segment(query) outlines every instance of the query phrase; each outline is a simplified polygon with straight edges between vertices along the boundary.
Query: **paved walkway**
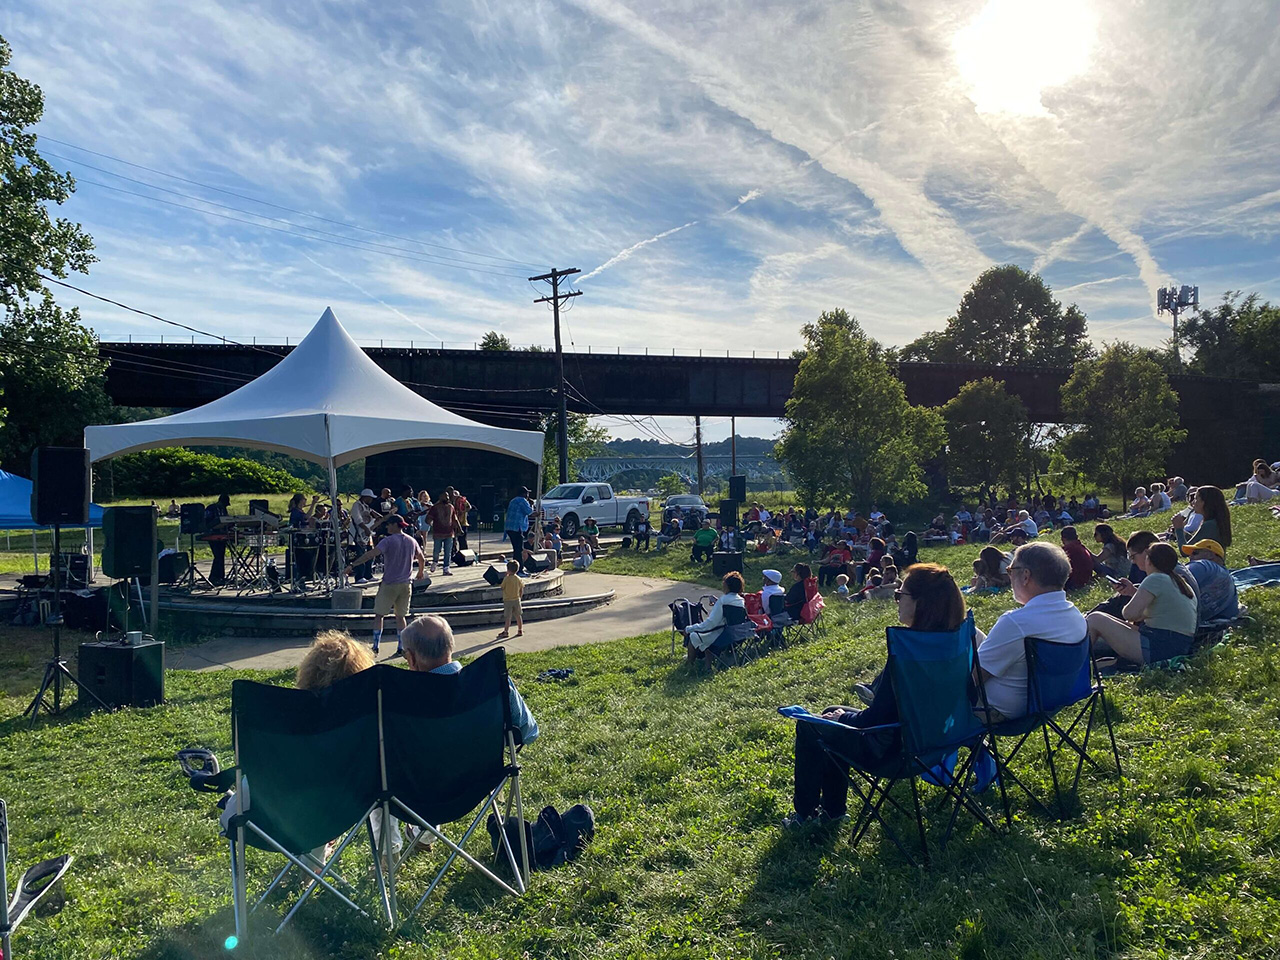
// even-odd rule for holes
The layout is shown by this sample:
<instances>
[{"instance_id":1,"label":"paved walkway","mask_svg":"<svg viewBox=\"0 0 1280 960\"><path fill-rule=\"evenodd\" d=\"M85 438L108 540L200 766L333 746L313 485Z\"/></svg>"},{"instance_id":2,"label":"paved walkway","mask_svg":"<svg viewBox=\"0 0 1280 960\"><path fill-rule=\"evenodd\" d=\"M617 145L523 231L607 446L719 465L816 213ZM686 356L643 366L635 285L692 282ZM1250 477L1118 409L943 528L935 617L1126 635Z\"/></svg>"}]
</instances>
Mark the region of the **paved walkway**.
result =
<instances>
[{"instance_id":1,"label":"paved walkway","mask_svg":"<svg viewBox=\"0 0 1280 960\"><path fill-rule=\"evenodd\" d=\"M567 571L564 578L564 596L585 595L613 590L616 598L609 604L575 615L527 624L524 637L495 641L498 630L492 627L466 628L456 632L457 654L473 656L501 644L511 653L548 649L557 646L599 642L664 630L670 628L671 616L666 604L680 597L695 598L715 590L704 585L662 579ZM214 639L201 644L174 649L167 657L167 666L172 669L209 670L229 668L242 669L286 669L298 666L310 642L305 638L229 638ZM390 642L384 642L379 660L387 660L395 649L393 631L388 631Z\"/></svg>"}]
</instances>

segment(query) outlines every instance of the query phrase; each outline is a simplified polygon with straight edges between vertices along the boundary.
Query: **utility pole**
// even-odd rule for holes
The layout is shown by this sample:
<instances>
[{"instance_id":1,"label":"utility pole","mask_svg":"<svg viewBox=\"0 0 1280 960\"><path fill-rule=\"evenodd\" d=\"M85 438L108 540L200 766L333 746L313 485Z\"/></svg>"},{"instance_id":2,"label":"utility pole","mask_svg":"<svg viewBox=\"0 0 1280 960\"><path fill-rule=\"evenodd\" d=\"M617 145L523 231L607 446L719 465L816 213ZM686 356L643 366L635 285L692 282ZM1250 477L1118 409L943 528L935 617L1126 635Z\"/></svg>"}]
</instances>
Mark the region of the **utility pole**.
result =
<instances>
[{"instance_id":1,"label":"utility pole","mask_svg":"<svg viewBox=\"0 0 1280 960\"><path fill-rule=\"evenodd\" d=\"M553 311L555 351L558 387L558 449L559 483L569 483L568 468L567 414L563 356L560 326L560 302L582 295L582 290L563 294L559 292L559 279L582 272L577 268L563 270L553 268L548 274L527 278L531 281L546 281L551 283L552 292L550 296L536 299L535 303L551 302Z\"/></svg>"},{"instance_id":2,"label":"utility pole","mask_svg":"<svg viewBox=\"0 0 1280 960\"><path fill-rule=\"evenodd\" d=\"M731 416L731 475L737 476L736 459L736 416Z\"/></svg>"},{"instance_id":3,"label":"utility pole","mask_svg":"<svg viewBox=\"0 0 1280 960\"><path fill-rule=\"evenodd\" d=\"M704 489L704 466L700 415L695 415L695 429L696 447L698 492L701 496Z\"/></svg>"}]
</instances>

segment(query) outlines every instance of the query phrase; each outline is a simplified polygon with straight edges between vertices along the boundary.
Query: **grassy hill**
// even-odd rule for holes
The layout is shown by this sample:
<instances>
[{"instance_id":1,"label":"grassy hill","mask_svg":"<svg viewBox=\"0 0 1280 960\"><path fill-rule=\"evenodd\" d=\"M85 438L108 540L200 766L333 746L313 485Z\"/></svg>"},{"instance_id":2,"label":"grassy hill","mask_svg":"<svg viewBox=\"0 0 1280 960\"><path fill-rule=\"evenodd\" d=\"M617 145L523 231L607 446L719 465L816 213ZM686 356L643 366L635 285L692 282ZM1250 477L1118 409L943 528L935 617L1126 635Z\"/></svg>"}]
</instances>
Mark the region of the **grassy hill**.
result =
<instances>
[{"instance_id":1,"label":"grassy hill","mask_svg":"<svg viewBox=\"0 0 1280 960\"><path fill-rule=\"evenodd\" d=\"M996 838L966 824L929 871L912 869L876 831L853 853L846 833L802 836L781 833L776 824L789 809L793 726L775 713L777 705L850 702L850 685L879 667L892 603L831 606L824 636L716 676L696 675L670 657L667 634L511 657L511 670L542 727L542 737L523 754L527 807L588 801L598 815L598 836L580 862L536 877L525 898L499 897L472 879L453 880L399 941L318 897L281 938L242 945L237 954L276 958L656 958L1056 958L1273 957L1280 914L1280 728L1280 594L1258 589L1246 595L1257 622L1178 672L1155 670L1110 681L1125 781L1086 773L1072 817L1062 822L1039 818L1015 797L1015 830ZM17 956L162 960L219 956L230 925L227 861L210 799L188 790L171 757L180 746L206 745L229 757L229 684L234 675L287 683L291 673L171 673L165 707L44 722L33 731L16 717L35 688L46 642L37 631L8 630L0 644L0 790L10 805L16 870L38 857L75 852L61 912L28 921L14 943ZM1233 559L1280 548L1280 526L1262 508L1239 508ZM979 626L988 627L1011 600L1005 593L975 603ZM568 683L540 684L535 675L551 666L575 668ZM942 551L956 570L966 570L971 550ZM424 879L438 855L413 860L412 872ZM1078 600L1086 608L1107 595L1101 586ZM182 666L179 648L170 651L170 666Z\"/></svg>"}]
</instances>

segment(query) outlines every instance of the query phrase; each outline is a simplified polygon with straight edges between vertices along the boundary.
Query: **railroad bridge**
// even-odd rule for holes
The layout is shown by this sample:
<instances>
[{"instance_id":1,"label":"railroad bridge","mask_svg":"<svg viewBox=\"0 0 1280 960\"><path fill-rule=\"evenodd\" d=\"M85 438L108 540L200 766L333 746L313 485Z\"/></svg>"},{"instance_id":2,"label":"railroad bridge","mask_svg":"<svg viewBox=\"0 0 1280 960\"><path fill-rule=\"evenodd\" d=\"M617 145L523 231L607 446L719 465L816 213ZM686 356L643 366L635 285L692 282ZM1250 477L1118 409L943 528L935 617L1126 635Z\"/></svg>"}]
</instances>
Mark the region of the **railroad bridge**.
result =
<instances>
[{"instance_id":1,"label":"railroad bridge","mask_svg":"<svg viewBox=\"0 0 1280 960\"><path fill-rule=\"evenodd\" d=\"M570 352L564 356L570 409L584 414L781 417L799 364L795 358ZM439 349L416 347L365 347L367 353L390 374L434 402L472 418L501 425L532 425L540 415L555 408L555 360L550 352ZM1280 458L1280 384L1191 376L1172 377L1188 439L1175 454L1171 468L1193 479L1226 484L1245 476L1254 457ZM187 408L214 400L272 368L292 347L264 344L103 342L101 352L111 360L106 389L117 404ZM987 377L1003 381L1010 392L1020 397L1034 422L1063 422L1059 393L1072 369L910 362L896 367L911 403L937 406L952 398L966 382ZM413 451L371 458L370 478L388 477L424 453Z\"/></svg>"}]
</instances>

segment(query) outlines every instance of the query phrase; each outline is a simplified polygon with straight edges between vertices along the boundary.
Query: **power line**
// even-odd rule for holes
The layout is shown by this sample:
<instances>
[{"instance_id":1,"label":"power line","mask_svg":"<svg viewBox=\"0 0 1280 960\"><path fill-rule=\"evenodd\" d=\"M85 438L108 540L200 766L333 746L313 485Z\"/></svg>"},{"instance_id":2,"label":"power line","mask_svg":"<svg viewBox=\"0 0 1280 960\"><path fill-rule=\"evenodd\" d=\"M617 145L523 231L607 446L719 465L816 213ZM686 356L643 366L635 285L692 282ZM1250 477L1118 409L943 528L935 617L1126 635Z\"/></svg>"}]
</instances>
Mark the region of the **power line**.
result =
<instances>
[{"instance_id":1,"label":"power line","mask_svg":"<svg viewBox=\"0 0 1280 960\"><path fill-rule=\"evenodd\" d=\"M328 243L372 253L381 253L369 247L382 247L392 251L403 249L365 241L335 239L299 233L263 223L188 205L84 178L79 178L76 182L92 185L127 195L192 211L207 216L216 217L316 242ZM380 254L411 261L451 267L489 275L520 279L519 274L486 270L478 267L447 263L434 259L426 259L431 255L415 256L393 252ZM301 230L315 229L293 224ZM262 216L241 211L251 216ZM213 201L199 201L207 204Z\"/></svg>"},{"instance_id":2,"label":"power line","mask_svg":"<svg viewBox=\"0 0 1280 960\"><path fill-rule=\"evenodd\" d=\"M448 246L385 232L330 218L289 207L167 172L83 147L69 142L42 135L40 139L59 144L96 156L175 180L201 187L251 202L355 230L443 250L505 262L527 267L540 265L495 255Z\"/></svg>"}]
</instances>

